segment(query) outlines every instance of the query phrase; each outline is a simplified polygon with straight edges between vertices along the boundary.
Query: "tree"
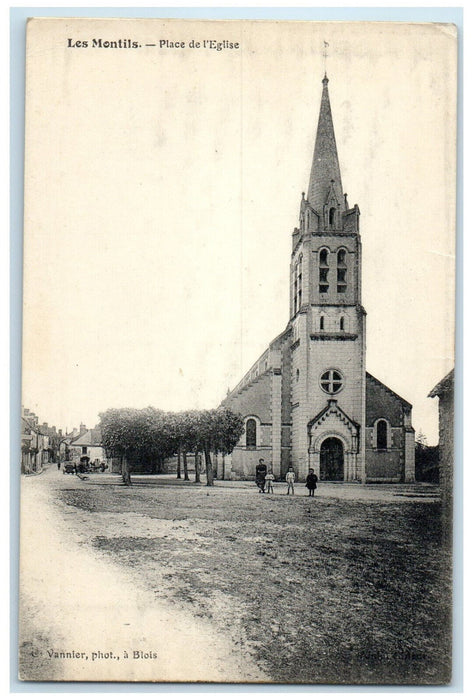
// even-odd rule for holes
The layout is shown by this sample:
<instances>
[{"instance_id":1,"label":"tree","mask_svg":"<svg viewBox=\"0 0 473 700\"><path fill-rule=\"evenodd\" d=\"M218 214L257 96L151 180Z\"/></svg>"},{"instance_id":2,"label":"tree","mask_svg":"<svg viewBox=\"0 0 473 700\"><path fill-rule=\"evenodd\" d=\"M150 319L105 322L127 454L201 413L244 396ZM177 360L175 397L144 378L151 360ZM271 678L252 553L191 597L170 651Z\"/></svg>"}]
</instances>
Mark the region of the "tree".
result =
<instances>
[{"instance_id":1,"label":"tree","mask_svg":"<svg viewBox=\"0 0 473 700\"><path fill-rule=\"evenodd\" d=\"M168 412L166 413L157 409L149 408L148 418L149 422L149 442L147 446L148 451L155 463L158 462L162 466L166 458L171 456L175 453L178 443L178 422L176 414Z\"/></svg>"},{"instance_id":2,"label":"tree","mask_svg":"<svg viewBox=\"0 0 473 700\"><path fill-rule=\"evenodd\" d=\"M213 486L213 471L210 452L211 452L214 436L216 429L216 425L214 417L214 411L209 410L199 411L197 422L197 427L198 443L204 455L207 481L207 486Z\"/></svg>"},{"instance_id":3,"label":"tree","mask_svg":"<svg viewBox=\"0 0 473 700\"><path fill-rule=\"evenodd\" d=\"M184 424L185 420L183 411L180 413L170 413L166 414L167 424L167 438L168 442L167 446L168 452L172 447L172 454L177 453L177 478L181 479L181 457L183 462L185 478L186 480L187 468L187 458L184 446Z\"/></svg>"},{"instance_id":4,"label":"tree","mask_svg":"<svg viewBox=\"0 0 473 700\"><path fill-rule=\"evenodd\" d=\"M183 455L184 477L188 481L187 452L194 451L196 458L196 481L200 482L199 469L199 456L201 451L204 455L207 479L207 485L212 487L214 478L211 457L211 452L227 454L232 451L243 431L243 421L241 417L230 410L222 408L202 411L186 411L178 413L164 412L151 406L143 409L109 409L100 415L103 445L110 454L121 458L121 469L123 481L127 485L131 485L130 463L138 463L154 468L157 463L162 463L164 459L176 453Z\"/></svg>"},{"instance_id":5,"label":"tree","mask_svg":"<svg viewBox=\"0 0 473 700\"><path fill-rule=\"evenodd\" d=\"M427 446L427 438L425 434L423 433L422 428L420 428L416 435L416 443L418 443L423 446Z\"/></svg>"},{"instance_id":6,"label":"tree","mask_svg":"<svg viewBox=\"0 0 473 700\"><path fill-rule=\"evenodd\" d=\"M198 455L199 449L198 428L199 412L195 410L183 411L177 414L178 424L178 444L182 452L184 476L184 480L189 481L187 458L187 452L194 452L195 456L195 481L200 483L199 464L199 459Z\"/></svg>"},{"instance_id":7,"label":"tree","mask_svg":"<svg viewBox=\"0 0 473 700\"><path fill-rule=\"evenodd\" d=\"M427 444L427 439L420 429L416 437L415 450L415 475L416 481L439 482L439 446L431 446Z\"/></svg>"},{"instance_id":8,"label":"tree","mask_svg":"<svg viewBox=\"0 0 473 700\"><path fill-rule=\"evenodd\" d=\"M197 424L198 440L205 457L205 462L207 481L207 486L213 486L213 480L214 478L211 457L211 451L220 452L225 455L230 453L237 443L244 430L244 425L242 417L227 408L217 408L219 409L208 410L200 412Z\"/></svg>"},{"instance_id":9,"label":"tree","mask_svg":"<svg viewBox=\"0 0 473 700\"><path fill-rule=\"evenodd\" d=\"M182 454L183 462L184 479L185 481L189 481L188 465L187 460L187 452L184 450Z\"/></svg>"},{"instance_id":10,"label":"tree","mask_svg":"<svg viewBox=\"0 0 473 700\"><path fill-rule=\"evenodd\" d=\"M124 408L122 409L109 409L100 415L100 427L102 434L102 441L105 448L113 456L120 457L121 461L121 473L124 484L128 486L131 484L129 460L136 451L137 441L137 432L139 432L139 410L131 408Z\"/></svg>"},{"instance_id":11,"label":"tree","mask_svg":"<svg viewBox=\"0 0 473 700\"><path fill-rule=\"evenodd\" d=\"M230 454L238 442L241 436L244 432L244 421L241 415L234 412L227 408L220 408L216 410L217 416L217 428L215 448L224 455Z\"/></svg>"}]
</instances>

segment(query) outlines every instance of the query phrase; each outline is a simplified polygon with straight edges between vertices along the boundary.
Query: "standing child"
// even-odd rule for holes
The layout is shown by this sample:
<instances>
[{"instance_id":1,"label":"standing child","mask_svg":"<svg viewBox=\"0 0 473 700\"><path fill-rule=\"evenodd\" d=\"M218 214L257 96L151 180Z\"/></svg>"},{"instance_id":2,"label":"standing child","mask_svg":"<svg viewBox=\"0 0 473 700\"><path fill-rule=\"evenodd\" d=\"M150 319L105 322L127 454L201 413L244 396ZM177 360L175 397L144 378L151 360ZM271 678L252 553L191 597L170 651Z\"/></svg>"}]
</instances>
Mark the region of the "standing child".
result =
<instances>
[{"instance_id":1,"label":"standing child","mask_svg":"<svg viewBox=\"0 0 473 700\"><path fill-rule=\"evenodd\" d=\"M295 473L293 467L289 467L288 471L286 474L286 480L288 487L287 494L288 496L291 492L294 496L294 489Z\"/></svg>"},{"instance_id":2,"label":"standing child","mask_svg":"<svg viewBox=\"0 0 473 700\"><path fill-rule=\"evenodd\" d=\"M266 493L274 493L273 484L275 477L274 475L271 467L269 467L265 477L265 485Z\"/></svg>"},{"instance_id":3,"label":"standing child","mask_svg":"<svg viewBox=\"0 0 473 700\"><path fill-rule=\"evenodd\" d=\"M310 468L306 480L306 488L308 488L309 492L309 497L311 496L315 497L315 490L317 487L317 483L318 479L316 473L315 475L314 469Z\"/></svg>"}]
</instances>

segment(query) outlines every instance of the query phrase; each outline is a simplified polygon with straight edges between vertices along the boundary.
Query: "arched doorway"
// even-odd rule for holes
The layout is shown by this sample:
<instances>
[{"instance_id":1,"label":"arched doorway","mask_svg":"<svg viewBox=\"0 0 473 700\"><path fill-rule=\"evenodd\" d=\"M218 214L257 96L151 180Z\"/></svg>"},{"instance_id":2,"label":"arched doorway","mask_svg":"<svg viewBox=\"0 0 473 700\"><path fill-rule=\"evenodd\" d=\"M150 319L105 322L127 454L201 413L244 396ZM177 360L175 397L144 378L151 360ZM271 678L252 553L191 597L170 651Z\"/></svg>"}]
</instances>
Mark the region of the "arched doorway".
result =
<instances>
[{"instance_id":1,"label":"arched doorway","mask_svg":"<svg viewBox=\"0 0 473 700\"><path fill-rule=\"evenodd\" d=\"M320 479L324 481L344 481L344 451L343 444L340 439L333 437L329 437L322 442L320 450Z\"/></svg>"}]
</instances>

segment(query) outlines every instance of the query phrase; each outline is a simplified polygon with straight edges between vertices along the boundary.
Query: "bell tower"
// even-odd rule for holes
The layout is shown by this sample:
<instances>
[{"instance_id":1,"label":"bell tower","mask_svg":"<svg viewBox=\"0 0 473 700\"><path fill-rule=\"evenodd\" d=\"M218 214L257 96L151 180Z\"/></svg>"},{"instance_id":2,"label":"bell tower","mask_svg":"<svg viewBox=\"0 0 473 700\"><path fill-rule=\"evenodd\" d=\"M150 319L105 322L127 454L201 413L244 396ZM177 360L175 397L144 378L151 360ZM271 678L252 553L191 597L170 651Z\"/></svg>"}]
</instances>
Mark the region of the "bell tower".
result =
<instances>
[{"instance_id":1,"label":"bell tower","mask_svg":"<svg viewBox=\"0 0 473 700\"><path fill-rule=\"evenodd\" d=\"M365 405L366 383L365 360L365 312L361 304L361 247L358 206L349 207L347 196L343 191L328 89L328 77L322 79L322 95L307 196L303 193L300 205L299 224L292 235L290 319L293 331L291 393L292 423L292 461L300 479L306 475L308 468L312 467L322 480L365 481Z\"/></svg>"}]
</instances>

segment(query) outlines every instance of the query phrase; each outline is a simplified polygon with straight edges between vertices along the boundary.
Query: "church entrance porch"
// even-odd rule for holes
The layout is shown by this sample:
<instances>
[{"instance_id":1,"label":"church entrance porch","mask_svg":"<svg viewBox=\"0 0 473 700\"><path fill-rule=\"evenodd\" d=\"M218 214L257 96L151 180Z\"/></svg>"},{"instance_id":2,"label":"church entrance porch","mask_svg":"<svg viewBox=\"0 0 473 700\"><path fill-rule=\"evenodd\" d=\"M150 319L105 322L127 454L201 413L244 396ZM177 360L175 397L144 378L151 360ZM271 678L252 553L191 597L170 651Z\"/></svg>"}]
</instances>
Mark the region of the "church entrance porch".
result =
<instances>
[{"instance_id":1,"label":"church entrance porch","mask_svg":"<svg viewBox=\"0 0 473 700\"><path fill-rule=\"evenodd\" d=\"M337 438L333 437L329 437L322 442L320 449L320 481L344 481L344 448L342 442Z\"/></svg>"},{"instance_id":2,"label":"church entrance porch","mask_svg":"<svg viewBox=\"0 0 473 700\"><path fill-rule=\"evenodd\" d=\"M330 399L325 407L307 424L308 434L308 453L307 468L313 468L319 479L323 481L362 481L363 477L359 449L359 438L360 426L339 407L336 399Z\"/></svg>"}]
</instances>

